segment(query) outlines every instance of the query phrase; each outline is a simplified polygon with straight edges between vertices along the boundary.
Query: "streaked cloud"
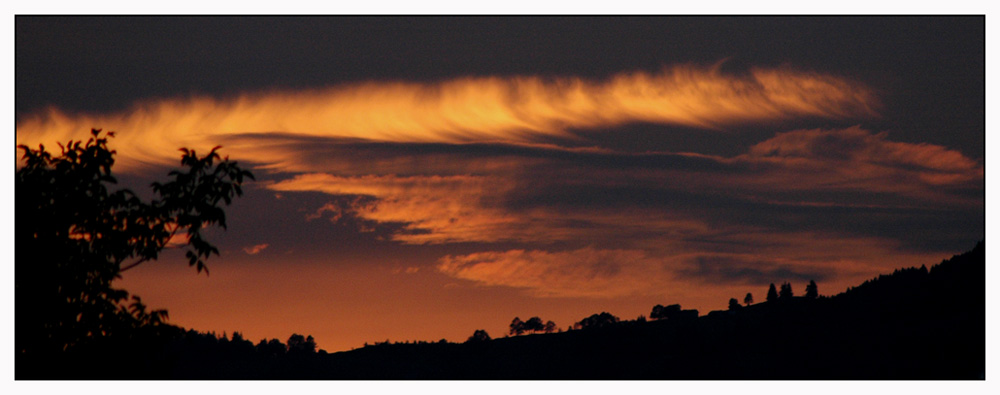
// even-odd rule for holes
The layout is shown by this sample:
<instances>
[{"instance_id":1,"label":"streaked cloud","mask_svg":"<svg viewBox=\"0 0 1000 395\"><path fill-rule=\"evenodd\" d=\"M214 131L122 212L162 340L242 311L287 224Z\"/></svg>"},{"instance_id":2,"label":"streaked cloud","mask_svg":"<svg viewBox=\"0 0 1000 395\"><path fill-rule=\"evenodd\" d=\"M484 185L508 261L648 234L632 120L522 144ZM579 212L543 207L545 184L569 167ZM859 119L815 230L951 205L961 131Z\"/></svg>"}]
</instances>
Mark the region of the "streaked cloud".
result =
<instances>
[{"instance_id":1,"label":"streaked cloud","mask_svg":"<svg viewBox=\"0 0 1000 395\"><path fill-rule=\"evenodd\" d=\"M399 267L393 268L391 271L392 274L408 274L406 275L418 273L420 271L420 267L414 266L404 267L406 268Z\"/></svg>"},{"instance_id":2,"label":"streaked cloud","mask_svg":"<svg viewBox=\"0 0 1000 395\"><path fill-rule=\"evenodd\" d=\"M913 250L930 238L919 231L899 232L901 225L919 229L941 225L965 238L960 220L982 211L983 164L941 145L893 141L888 134L859 127L781 131L736 155L724 156L693 152L623 152L593 145L572 133L575 128L611 134L624 124L639 122L720 130L750 123L821 118L847 120L876 116L877 99L866 86L833 76L785 69L757 69L735 76L710 67L674 66L657 73L622 73L601 81L578 78L506 77L461 78L434 83L372 82L311 91L262 93L227 99L198 98L152 101L113 115L68 115L54 110L17 123L17 143L53 145L97 127L118 131L114 144L126 171L145 163L163 164L176 161L168 147L225 145L224 153L267 169L269 181L256 183L280 196L306 192L327 194L326 202L298 209L302 221L328 220L385 241L409 245L475 245L480 252L447 255L436 262L437 272L483 285L520 288L535 296L572 297L697 294L691 285L736 287L786 280L814 279L838 286L939 252ZM403 263L397 273L424 274L420 267ZM248 255L262 252L268 243L243 248ZM552 141L577 142L573 147L554 145Z\"/></svg>"},{"instance_id":3,"label":"streaked cloud","mask_svg":"<svg viewBox=\"0 0 1000 395\"><path fill-rule=\"evenodd\" d=\"M171 164L177 160L168 147L187 147L206 150L235 135L265 135L276 132L324 138L348 138L390 142L446 142L503 141L529 143L553 136L572 138L569 129L607 128L633 122L642 122L715 128L749 122L760 122L802 117L839 118L873 116L878 105L875 95L864 85L830 75L787 69L753 69L742 75L724 74L716 68L677 64L658 73L624 72L601 81L574 77L551 78L536 76L459 78L436 83L370 82L313 90L246 94L230 99L199 97L148 101L116 114L67 114L55 109L18 121L16 143L34 146L40 143L53 147L72 138L85 138L92 127L116 131L121 168L131 168L144 163ZM295 153L260 144L229 143L225 151L234 158L254 161L279 169L295 159Z\"/></svg>"},{"instance_id":4,"label":"streaked cloud","mask_svg":"<svg viewBox=\"0 0 1000 395\"><path fill-rule=\"evenodd\" d=\"M670 297L695 294L705 287L733 290L759 288L768 284L788 281L800 285L814 279L828 289L840 291L883 271L919 262L933 262L939 255L907 252L898 248L890 241L802 232L767 232L754 234L749 233L718 237L712 242L738 244L743 246L729 252L724 249L707 249L695 243L666 243L646 249L601 249L590 247L567 251L523 250L492 251L444 257L439 260L437 270L447 275L485 286L501 286L521 289L530 294L541 297L581 297L612 298L638 294ZM853 248L846 252L836 248Z\"/></svg>"},{"instance_id":5,"label":"streaked cloud","mask_svg":"<svg viewBox=\"0 0 1000 395\"><path fill-rule=\"evenodd\" d=\"M499 285L526 289L537 296L578 297L613 297L642 292L651 292L657 287L665 272L657 260L646 256L642 250L604 250L589 247L572 251L552 252L540 250L513 250L498 252L484 252L458 256L445 256L437 267L439 271L457 278L475 281L484 285Z\"/></svg>"},{"instance_id":6,"label":"streaked cloud","mask_svg":"<svg viewBox=\"0 0 1000 395\"><path fill-rule=\"evenodd\" d=\"M259 253L265 249L270 245L266 243L261 243L263 244L259 244L243 248L244 252L250 255L255 255Z\"/></svg>"},{"instance_id":7,"label":"streaked cloud","mask_svg":"<svg viewBox=\"0 0 1000 395\"><path fill-rule=\"evenodd\" d=\"M289 192L294 191L314 191L337 195L375 197L375 202L354 198L342 206L325 205L316 212L333 211L336 219L347 212L364 219L381 223L403 223L407 226L395 238L409 243L477 241L495 241L505 237L502 233L511 219L490 201L505 195L505 183L492 177L463 175L435 176L418 176L370 175L358 177L346 177L313 173L300 175L268 186L272 190Z\"/></svg>"},{"instance_id":8,"label":"streaked cloud","mask_svg":"<svg viewBox=\"0 0 1000 395\"><path fill-rule=\"evenodd\" d=\"M407 224L393 239L409 243L491 242L506 241L543 242L596 239L595 234L612 229L619 234L693 234L706 227L705 220L717 221L723 216L709 213L737 209L778 212L789 206L815 210L909 210L981 206L982 166L954 151L935 145L893 142L883 133L877 135L856 127L829 131L810 130L781 133L752 147L748 153L730 158L691 154L659 153L626 153L595 149L568 149L552 146L472 145L422 146L407 150L395 145L371 145L367 143L345 143L320 167L360 175L344 176L328 173L307 173L267 185L273 191L321 192L344 198L319 208L308 219L329 211L333 221L346 214L377 223ZM353 167L359 155L381 158L362 167ZM949 175L948 184L942 184L944 175ZM402 170L417 174L399 175Z\"/></svg>"},{"instance_id":9,"label":"streaked cloud","mask_svg":"<svg viewBox=\"0 0 1000 395\"><path fill-rule=\"evenodd\" d=\"M887 187L885 183L912 182L934 187L960 184L981 179L984 173L982 165L958 152L942 146L923 143L916 144L890 141L887 133L872 133L857 126L848 129L826 130L803 130L781 133L752 147L749 153L738 159L781 163L787 167L813 171L820 167L826 173L839 179L810 179L806 187L822 187L826 185L855 185L870 188Z\"/></svg>"},{"instance_id":10,"label":"streaked cloud","mask_svg":"<svg viewBox=\"0 0 1000 395\"><path fill-rule=\"evenodd\" d=\"M941 146L892 141L887 134L853 128L824 130L802 130L780 133L751 147L746 153L731 157L665 152L626 153L602 149L572 149L555 146L473 143L444 145L344 142L342 164L327 159L322 167L368 175L340 176L327 173L306 173L266 186L280 192L321 192L343 198L317 210L384 224L405 223L390 239L409 244L486 243L521 243L529 248L491 250L443 258L436 267L443 274L484 285L520 288L535 296L574 297L618 297L634 294L697 294L690 284L732 287L813 279L832 287L845 287L877 273L917 262L933 262L941 254L932 247L916 251L913 246L928 241L920 229L948 224L946 217L960 218L981 208L982 164ZM378 164L349 168L357 156L380 157ZM409 163L409 173L435 172L442 175L395 175ZM947 228L965 239L975 229ZM951 174L948 184L925 174Z\"/></svg>"}]
</instances>

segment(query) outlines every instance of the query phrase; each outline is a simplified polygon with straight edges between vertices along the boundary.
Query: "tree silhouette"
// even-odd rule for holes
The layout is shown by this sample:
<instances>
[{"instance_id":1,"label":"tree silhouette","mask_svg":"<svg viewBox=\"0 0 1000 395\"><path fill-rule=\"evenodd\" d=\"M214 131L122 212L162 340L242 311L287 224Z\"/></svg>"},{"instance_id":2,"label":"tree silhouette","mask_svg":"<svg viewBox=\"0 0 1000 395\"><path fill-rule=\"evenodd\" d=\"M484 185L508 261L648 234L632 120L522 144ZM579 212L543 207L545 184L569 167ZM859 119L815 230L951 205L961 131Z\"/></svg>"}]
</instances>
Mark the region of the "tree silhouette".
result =
<instances>
[{"instance_id":1,"label":"tree silhouette","mask_svg":"<svg viewBox=\"0 0 1000 395\"><path fill-rule=\"evenodd\" d=\"M744 298L744 304L748 306L752 304L754 300L752 294L748 292Z\"/></svg>"},{"instance_id":2,"label":"tree silhouette","mask_svg":"<svg viewBox=\"0 0 1000 395\"><path fill-rule=\"evenodd\" d=\"M738 310L743 307L741 306L736 298L730 298L728 308L731 312L732 311Z\"/></svg>"},{"instance_id":3,"label":"tree silhouette","mask_svg":"<svg viewBox=\"0 0 1000 395\"><path fill-rule=\"evenodd\" d=\"M653 307L650 316L651 319L666 319L676 317L682 310L680 304L674 304L667 306L657 305Z\"/></svg>"},{"instance_id":4,"label":"tree silhouette","mask_svg":"<svg viewBox=\"0 0 1000 395\"><path fill-rule=\"evenodd\" d=\"M791 299L794 295L790 283L785 282L781 286L779 293L779 300L787 300Z\"/></svg>"},{"instance_id":5,"label":"tree silhouette","mask_svg":"<svg viewBox=\"0 0 1000 395\"><path fill-rule=\"evenodd\" d=\"M283 355L287 352L287 347L277 339L272 339L269 341L262 339L255 347L258 353L265 356L274 357L278 356Z\"/></svg>"},{"instance_id":6,"label":"tree silhouette","mask_svg":"<svg viewBox=\"0 0 1000 395\"><path fill-rule=\"evenodd\" d=\"M253 343L245 339L240 332L233 332L231 343L234 348L244 353L251 353L254 351L254 347Z\"/></svg>"},{"instance_id":7,"label":"tree silhouette","mask_svg":"<svg viewBox=\"0 0 1000 395\"><path fill-rule=\"evenodd\" d=\"M774 284L775 283L771 283L768 290L766 298L767 303L768 302L772 302L777 300L779 296L776 288Z\"/></svg>"},{"instance_id":8,"label":"tree silhouette","mask_svg":"<svg viewBox=\"0 0 1000 395\"><path fill-rule=\"evenodd\" d=\"M619 322L619 318L606 312L603 312L598 314L594 314L582 320L574 325L574 327L582 329L587 329L600 328L610 326Z\"/></svg>"},{"instance_id":9,"label":"tree silhouette","mask_svg":"<svg viewBox=\"0 0 1000 395\"><path fill-rule=\"evenodd\" d=\"M531 332L536 333L541 332L550 333L556 330L556 324L551 321L543 324L542 319L536 316L530 318L526 321L521 321L519 317L515 317L510 326L510 335L520 335L526 332Z\"/></svg>"},{"instance_id":10,"label":"tree silhouette","mask_svg":"<svg viewBox=\"0 0 1000 395\"><path fill-rule=\"evenodd\" d=\"M169 182L151 184L155 198L147 204L127 189L112 191L108 188L116 182L111 170L116 152L108 148L108 140L113 134L94 129L86 142L70 140L55 157L40 145L37 150L21 145L23 166L16 171L15 205L17 216L15 224L15 338L17 352L62 351L97 338L119 334L127 336L138 328L159 326L168 317L165 310L148 311L137 296L130 299L127 291L110 286L121 272L155 259L169 243L180 243L185 249L189 264L208 273L204 261L212 254L218 255L218 249L203 238L201 230L214 224L226 228L225 214L220 206L230 204L234 196L242 195L243 178L254 179L251 173L240 168L235 161L220 158L215 147L204 157L197 156L194 150L182 149L181 170L169 172Z\"/></svg>"},{"instance_id":11,"label":"tree silhouette","mask_svg":"<svg viewBox=\"0 0 1000 395\"><path fill-rule=\"evenodd\" d=\"M313 337L310 335L306 337L299 334L292 334L287 342L288 352L293 353L314 353L316 350L316 344Z\"/></svg>"},{"instance_id":12,"label":"tree silhouette","mask_svg":"<svg viewBox=\"0 0 1000 395\"><path fill-rule=\"evenodd\" d=\"M544 330L544 325L541 319L538 316L529 318L529 320L525 322L523 327L525 331L538 332Z\"/></svg>"},{"instance_id":13,"label":"tree silhouette","mask_svg":"<svg viewBox=\"0 0 1000 395\"><path fill-rule=\"evenodd\" d=\"M509 326L510 330L509 335L519 335L523 334L526 330L525 328L525 324L519 317L515 317Z\"/></svg>"},{"instance_id":14,"label":"tree silhouette","mask_svg":"<svg viewBox=\"0 0 1000 395\"><path fill-rule=\"evenodd\" d=\"M818 298L818 289L817 285L814 280L810 280L810 281L806 288L806 292L805 297L809 299L813 299Z\"/></svg>"},{"instance_id":15,"label":"tree silhouette","mask_svg":"<svg viewBox=\"0 0 1000 395\"><path fill-rule=\"evenodd\" d=\"M659 319L665 318L665 316L663 312L664 306L657 304L652 309L650 315L649 314L650 319L658 320Z\"/></svg>"},{"instance_id":16,"label":"tree silhouette","mask_svg":"<svg viewBox=\"0 0 1000 395\"><path fill-rule=\"evenodd\" d=\"M471 343L482 342L491 340L490 335L484 330L480 329L475 331L468 339L465 343Z\"/></svg>"}]
</instances>

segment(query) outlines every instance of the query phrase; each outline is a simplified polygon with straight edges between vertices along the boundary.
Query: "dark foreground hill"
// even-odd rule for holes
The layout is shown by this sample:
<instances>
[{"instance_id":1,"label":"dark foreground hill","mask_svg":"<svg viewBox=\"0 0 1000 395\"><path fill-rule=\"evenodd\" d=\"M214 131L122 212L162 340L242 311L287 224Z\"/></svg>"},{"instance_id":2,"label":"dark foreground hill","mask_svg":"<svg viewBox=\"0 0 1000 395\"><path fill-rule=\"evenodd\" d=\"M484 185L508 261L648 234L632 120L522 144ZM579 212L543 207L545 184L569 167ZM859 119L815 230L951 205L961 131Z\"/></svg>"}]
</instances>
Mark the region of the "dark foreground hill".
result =
<instances>
[{"instance_id":1,"label":"dark foreground hill","mask_svg":"<svg viewBox=\"0 0 1000 395\"><path fill-rule=\"evenodd\" d=\"M610 327L504 338L460 344L448 343L384 344L331 354L294 350L266 352L248 342L221 340L191 331L157 335L156 341L120 345L43 360L18 358L15 378L271 379L798 379L985 379L985 262L983 242L974 249L931 268L908 268L875 278L834 297L799 298L762 303L731 311L719 311L694 319L622 322Z\"/></svg>"}]
</instances>

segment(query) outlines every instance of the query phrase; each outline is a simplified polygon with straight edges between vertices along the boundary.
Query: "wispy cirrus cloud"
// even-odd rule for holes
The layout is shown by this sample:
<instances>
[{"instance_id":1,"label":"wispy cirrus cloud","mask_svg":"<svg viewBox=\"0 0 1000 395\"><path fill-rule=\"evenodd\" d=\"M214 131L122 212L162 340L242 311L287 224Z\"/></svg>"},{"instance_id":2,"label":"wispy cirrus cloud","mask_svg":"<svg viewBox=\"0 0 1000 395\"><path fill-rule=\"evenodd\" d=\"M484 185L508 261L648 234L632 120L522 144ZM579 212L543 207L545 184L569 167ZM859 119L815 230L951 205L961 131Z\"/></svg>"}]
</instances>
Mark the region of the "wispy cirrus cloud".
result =
<instances>
[{"instance_id":1,"label":"wispy cirrus cloud","mask_svg":"<svg viewBox=\"0 0 1000 395\"><path fill-rule=\"evenodd\" d=\"M657 73L624 72L601 81L574 77L551 78L534 76L459 78L435 83L370 82L313 90L246 94L230 99L196 98L147 101L120 113L103 115L67 114L54 109L18 121L16 143L34 146L40 143L52 146L73 138L85 138L92 127L118 131L119 158L124 169L144 163L169 164L176 160L167 147L211 148L233 135L282 133L327 138L350 138L390 142L443 142L504 141L530 143L547 136L571 137L569 129L606 128L633 122L643 122L713 128L728 125L803 117L843 118L874 115L878 104L875 95L862 84L834 76L785 68L773 69L757 68L744 75L724 74L715 67L676 65ZM287 162L294 162L295 153L259 143L255 144L229 143L226 152L235 158L255 161L281 170Z\"/></svg>"},{"instance_id":2,"label":"wispy cirrus cloud","mask_svg":"<svg viewBox=\"0 0 1000 395\"><path fill-rule=\"evenodd\" d=\"M146 102L116 115L71 115L54 111L18 122L17 143L53 145L97 127L119 131L114 142L126 171L144 163L170 163L176 159L166 147L208 148L221 143L232 158L252 161L280 175L263 187L280 193L317 192L330 195L329 203L303 209L303 221L327 217L402 244L492 244L493 250L443 257L436 266L440 273L486 285L522 288L535 295L611 297L672 292L683 282L740 285L807 277L841 284L933 254L907 251L945 233L966 237L963 220L982 212L983 164L946 147L890 140L890 135L859 128L794 130L775 134L738 155L723 156L692 152L621 152L603 147L565 147L550 144L556 137L587 144L572 133L575 128L613 134L623 124L639 122L711 129L788 119L854 119L876 116L877 98L866 86L834 76L784 69L752 69L748 74L728 75L710 67L674 66L657 73L622 73L601 81L578 78L508 77L461 78L435 83L373 82L308 91L260 93L228 99L195 98ZM267 248L267 244L245 248L249 255Z\"/></svg>"}]
</instances>

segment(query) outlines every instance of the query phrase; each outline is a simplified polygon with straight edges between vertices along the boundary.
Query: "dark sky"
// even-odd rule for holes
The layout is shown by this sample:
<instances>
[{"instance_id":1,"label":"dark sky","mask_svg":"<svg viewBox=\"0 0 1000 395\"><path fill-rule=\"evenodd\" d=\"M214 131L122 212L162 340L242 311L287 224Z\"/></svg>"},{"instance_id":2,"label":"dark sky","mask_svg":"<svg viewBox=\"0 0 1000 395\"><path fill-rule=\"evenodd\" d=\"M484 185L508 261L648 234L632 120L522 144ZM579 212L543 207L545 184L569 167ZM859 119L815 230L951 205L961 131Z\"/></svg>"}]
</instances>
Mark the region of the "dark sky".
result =
<instances>
[{"instance_id":1,"label":"dark sky","mask_svg":"<svg viewBox=\"0 0 1000 395\"><path fill-rule=\"evenodd\" d=\"M368 80L436 81L461 76L522 75L606 77L624 70L656 71L665 65L680 63L711 64L725 60L724 68L738 73L750 66L777 66L786 65L858 79L885 94L883 117L870 123L873 129L901 131L893 137L909 142L925 142L949 146L973 158L983 157L985 109L985 18L979 17L549 17L478 17L61 17L16 17L16 108L19 116L52 104L68 111L108 111L125 109L137 100L198 94L222 96L257 90L312 88Z\"/></svg>"},{"instance_id":2,"label":"dark sky","mask_svg":"<svg viewBox=\"0 0 1000 395\"><path fill-rule=\"evenodd\" d=\"M239 330L251 339L309 333L331 352L382 340L463 340L478 328L498 337L514 316L553 319L563 328L595 312L606 311L631 320L656 305L678 303L706 314L751 291L761 300L769 282L791 281L797 292L812 278L827 295L899 267L934 263L970 248L985 235L985 17L15 17L15 93L18 143L34 145L84 137L91 126L115 131L122 185L141 189L177 161L175 148L223 146L223 152L251 167L259 178L228 211L229 230L211 234L224 254L210 262L212 277L197 276L175 256L127 273L122 284L156 308L166 308L178 325L219 332Z\"/></svg>"}]
</instances>

